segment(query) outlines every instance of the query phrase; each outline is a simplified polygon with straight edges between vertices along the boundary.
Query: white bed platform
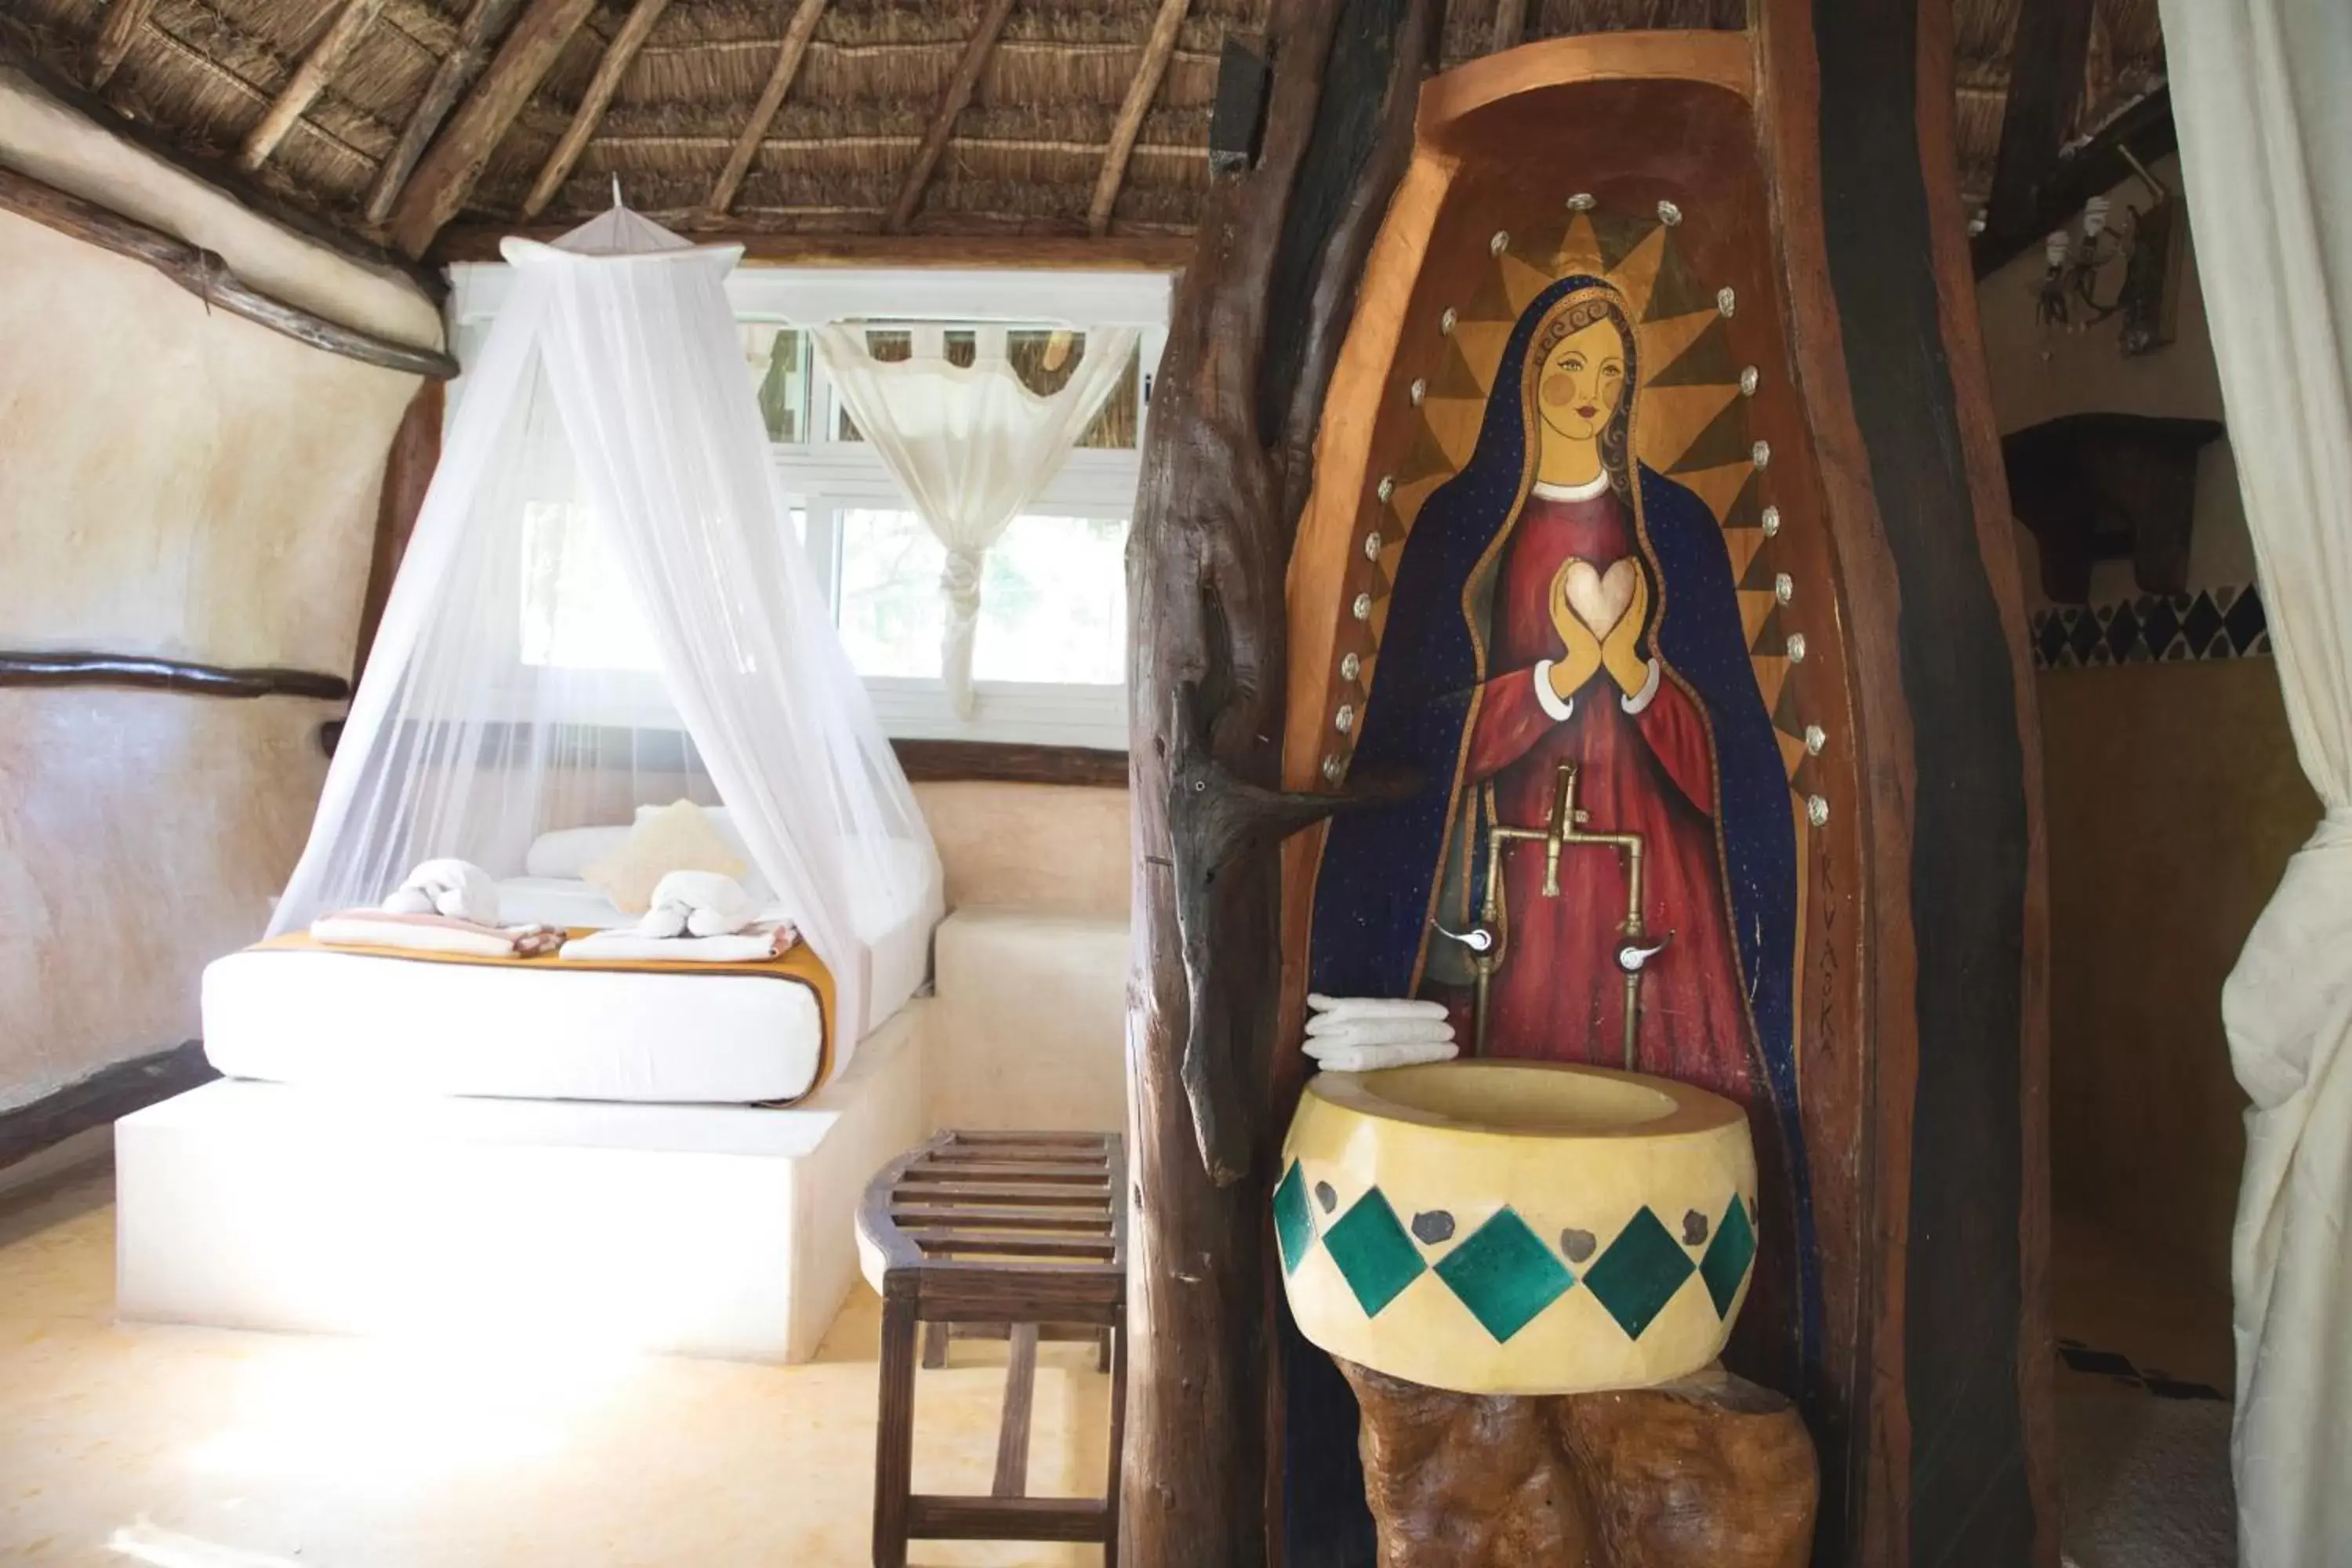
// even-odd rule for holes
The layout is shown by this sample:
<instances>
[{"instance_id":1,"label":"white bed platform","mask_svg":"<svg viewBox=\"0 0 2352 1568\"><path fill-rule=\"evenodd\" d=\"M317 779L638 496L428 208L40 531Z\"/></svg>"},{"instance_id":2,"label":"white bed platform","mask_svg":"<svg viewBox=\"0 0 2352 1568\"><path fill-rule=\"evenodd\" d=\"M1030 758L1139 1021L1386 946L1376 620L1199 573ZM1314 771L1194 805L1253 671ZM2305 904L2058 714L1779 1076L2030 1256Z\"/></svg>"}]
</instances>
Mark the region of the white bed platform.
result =
<instances>
[{"instance_id":1,"label":"white bed platform","mask_svg":"<svg viewBox=\"0 0 2352 1568\"><path fill-rule=\"evenodd\" d=\"M872 1173L927 1132L921 1073L928 1001L915 1001L868 1037L845 1069L802 1106L788 1110L359 1094L312 1085L226 1080L209 1084L117 1122L118 1310L121 1318L298 1331L457 1334L792 1363L809 1360L857 1273L852 1215Z\"/></svg>"}]
</instances>

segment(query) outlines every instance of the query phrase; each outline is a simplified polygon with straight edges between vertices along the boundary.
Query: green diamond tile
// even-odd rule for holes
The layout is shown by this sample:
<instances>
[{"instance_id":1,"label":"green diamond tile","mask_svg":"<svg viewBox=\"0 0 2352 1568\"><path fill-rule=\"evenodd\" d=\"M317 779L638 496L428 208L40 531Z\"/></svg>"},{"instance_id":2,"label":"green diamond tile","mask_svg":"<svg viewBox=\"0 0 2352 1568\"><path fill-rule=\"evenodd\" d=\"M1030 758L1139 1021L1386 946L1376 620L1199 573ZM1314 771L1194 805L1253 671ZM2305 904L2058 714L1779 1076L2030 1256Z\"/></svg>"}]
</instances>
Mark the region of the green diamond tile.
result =
<instances>
[{"instance_id":1,"label":"green diamond tile","mask_svg":"<svg viewBox=\"0 0 2352 1568\"><path fill-rule=\"evenodd\" d=\"M1741 1200L1736 1194L1698 1268L1720 1318L1727 1315L1756 1253L1756 1239L1752 1225Z\"/></svg>"},{"instance_id":2,"label":"green diamond tile","mask_svg":"<svg viewBox=\"0 0 2352 1568\"><path fill-rule=\"evenodd\" d=\"M1295 1160L1275 1192L1273 1206L1277 1236L1286 1274L1294 1273L1313 1247L1317 1236L1302 1166Z\"/></svg>"},{"instance_id":3,"label":"green diamond tile","mask_svg":"<svg viewBox=\"0 0 2352 1568\"><path fill-rule=\"evenodd\" d=\"M1586 1271L1582 1281L1630 1337L1638 1340L1651 1322L1696 1270L1685 1250L1646 1206L1640 1209L1611 1245Z\"/></svg>"},{"instance_id":4,"label":"green diamond tile","mask_svg":"<svg viewBox=\"0 0 2352 1568\"><path fill-rule=\"evenodd\" d=\"M1436 1273L1497 1342L1507 1342L1575 1283L1575 1278L1510 1207L1504 1207L1435 1265Z\"/></svg>"},{"instance_id":5,"label":"green diamond tile","mask_svg":"<svg viewBox=\"0 0 2352 1568\"><path fill-rule=\"evenodd\" d=\"M1375 1186L1324 1234L1323 1243L1369 1318L1376 1316L1402 1290L1428 1268L1381 1192Z\"/></svg>"}]
</instances>

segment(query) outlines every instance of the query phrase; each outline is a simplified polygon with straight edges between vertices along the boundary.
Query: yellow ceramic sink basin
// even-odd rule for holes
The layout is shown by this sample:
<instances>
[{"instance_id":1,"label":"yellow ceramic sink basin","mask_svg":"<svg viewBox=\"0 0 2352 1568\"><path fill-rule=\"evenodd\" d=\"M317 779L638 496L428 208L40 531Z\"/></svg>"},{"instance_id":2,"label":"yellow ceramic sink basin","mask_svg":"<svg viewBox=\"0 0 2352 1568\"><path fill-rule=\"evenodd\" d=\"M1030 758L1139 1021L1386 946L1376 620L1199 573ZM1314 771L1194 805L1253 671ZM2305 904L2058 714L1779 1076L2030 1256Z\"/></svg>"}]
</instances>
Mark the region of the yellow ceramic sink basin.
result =
<instances>
[{"instance_id":1,"label":"yellow ceramic sink basin","mask_svg":"<svg viewBox=\"0 0 2352 1568\"><path fill-rule=\"evenodd\" d=\"M1486 1059L1318 1076L1308 1083L1287 1136L1275 1204L1286 1292L1305 1336L1332 1354L1425 1385L1473 1393L1548 1394L1653 1385L1696 1372L1718 1355L1747 1290L1757 1247L1755 1158L1745 1114L1735 1103L1677 1081L1591 1067Z\"/></svg>"}]
</instances>

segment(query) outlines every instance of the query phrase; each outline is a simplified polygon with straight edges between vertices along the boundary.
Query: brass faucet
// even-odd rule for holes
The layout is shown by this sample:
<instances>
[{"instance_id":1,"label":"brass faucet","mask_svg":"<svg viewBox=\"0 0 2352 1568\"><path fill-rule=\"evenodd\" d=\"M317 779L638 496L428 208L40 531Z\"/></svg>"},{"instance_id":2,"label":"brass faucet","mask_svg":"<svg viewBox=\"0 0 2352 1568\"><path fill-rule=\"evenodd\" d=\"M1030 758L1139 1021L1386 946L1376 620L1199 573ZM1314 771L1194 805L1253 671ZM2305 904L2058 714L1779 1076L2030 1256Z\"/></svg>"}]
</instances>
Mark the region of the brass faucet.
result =
<instances>
[{"instance_id":1,"label":"brass faucet","mask_svg":"<svg viewBox=\"0 0 2352 1568\"><path fill-rule=\"evenodd\" d=\"M1501 854L1512 843L1542 843L1545 852L1545 874L1541 891L1545 898L1559 897L1559 863L1563 848L1573 846L1604 846L1619 851L1626 868L1627 909L1614 958L1625 979L1623 1058L1627 1070L1634 1068L1638 1038L1640 983L1644 967L1672 936L1651 944L1642 925L1643 841L1640 833L1583 831L1590 814L1576 805L1577 766L1567 762L1559 765L1553 799L1546 822L1537 826L1510 826L1495 820L1487 829L1487 871L1478 928L1455 937L1471 949L1475 982L1475 1053L1486 1055L1490 979L1503 959L1501 932L1507 928ZM1492 785L1486 787L1489 817L1494 811Z\"/></svg>"}]
</instances>

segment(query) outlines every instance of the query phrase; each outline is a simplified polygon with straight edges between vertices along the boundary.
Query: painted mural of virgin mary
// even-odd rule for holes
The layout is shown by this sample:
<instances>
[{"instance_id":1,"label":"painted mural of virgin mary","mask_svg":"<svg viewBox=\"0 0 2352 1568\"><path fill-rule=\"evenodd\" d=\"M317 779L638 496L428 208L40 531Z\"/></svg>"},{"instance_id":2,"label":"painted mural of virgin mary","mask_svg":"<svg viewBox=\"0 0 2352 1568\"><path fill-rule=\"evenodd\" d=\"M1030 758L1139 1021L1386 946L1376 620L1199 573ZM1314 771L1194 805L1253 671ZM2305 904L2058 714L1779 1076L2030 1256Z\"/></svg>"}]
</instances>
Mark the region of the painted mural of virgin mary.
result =
<instances>
[{"instance_id":1,"label":"painted mural of virgin mary","mask_svg":"<svg viewBox=\"0 0 2352 1568\"><path fill-rule=\"evenodd\" d=\"M1433 996L1454 1005L1469 1037L1468 952L1439 932L1475 925L1487 877L1503 878L1508 923L1486 1010L1488 1055L1620 1064L1625 990L1615 961L1627 900L1625 867L1607 850L1572 850L1562 861L1559 897L1544 897L1542 847L1516 848L1487 864L1486 826L1543 825L1560 763L1574 764L1588 831L1640 833L1644 846L1643 927L1674 939L1644 975L1635 1056L1641 1069L1695 1082L1767 1113L1794 1106L1790 992L1795 909L1795 850L1785 772L1748 659L1728 555L1714 516L1693 492L1635 461L1639 340L1622 295L1603 279L1574 275L1547 287L1515 324L1470 461L1423 507L1402 554L1353 767L1414 773L1429 785L1402 805L1338 819L1328 834L1317 888L1311 971L1314 988L1328 994Z\"/></svg>"}]
</instances>

